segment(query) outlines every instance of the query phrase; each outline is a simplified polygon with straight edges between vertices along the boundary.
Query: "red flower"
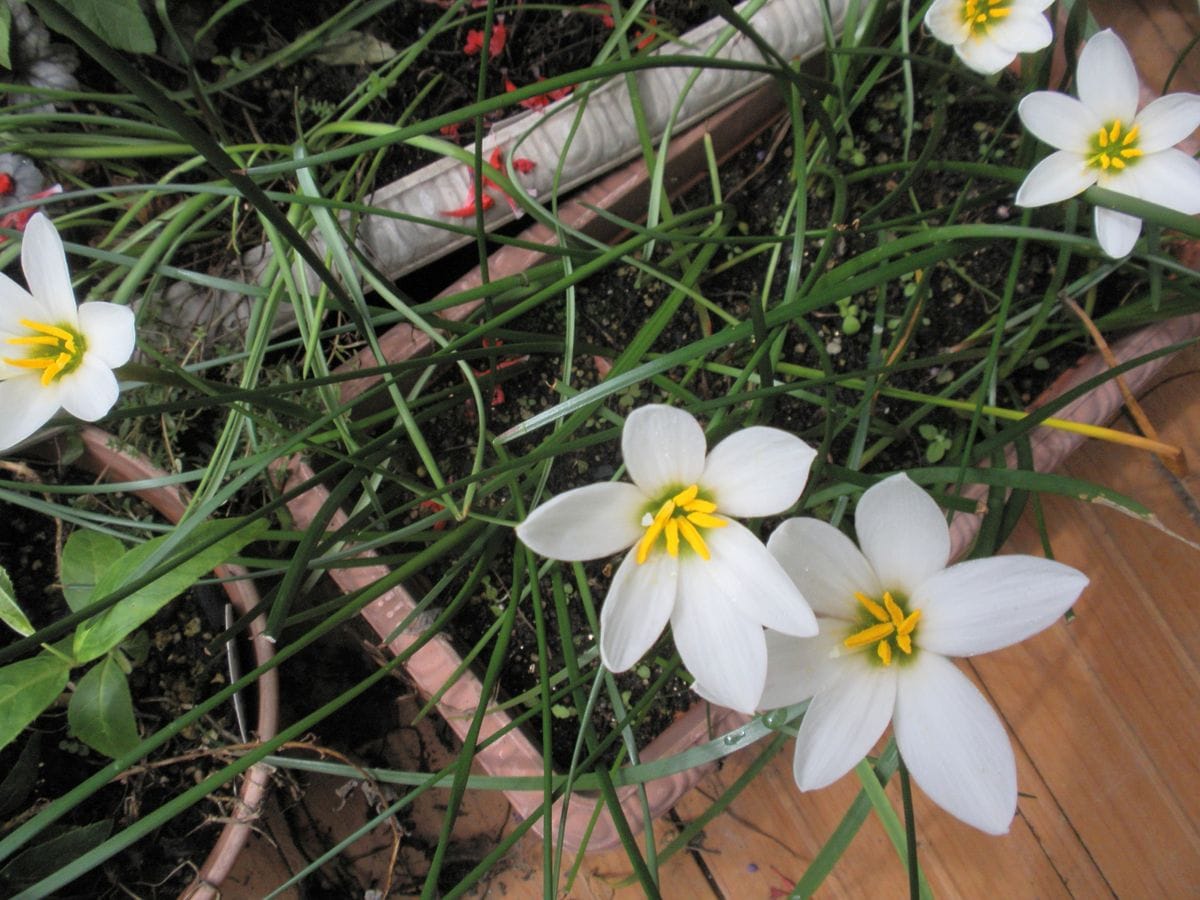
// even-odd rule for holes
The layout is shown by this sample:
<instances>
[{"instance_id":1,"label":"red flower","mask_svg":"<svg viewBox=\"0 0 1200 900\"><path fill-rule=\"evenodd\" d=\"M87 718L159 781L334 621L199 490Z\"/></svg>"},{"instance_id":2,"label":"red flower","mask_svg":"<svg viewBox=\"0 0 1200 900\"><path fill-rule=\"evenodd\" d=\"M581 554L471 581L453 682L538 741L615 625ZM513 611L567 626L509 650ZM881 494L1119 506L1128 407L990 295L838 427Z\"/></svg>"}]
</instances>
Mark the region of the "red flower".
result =
<instances>
[{"instance_id":1,"label":"red flower","mask_svg":"<svg viewBox=\"0 0 1200 900\"><path fill-rule=\"evenodd\" d=\"M443 210L442 214L450 217L463 218L471 217L475 216L477 211L476 204L476 199L474 195L474 187L472 186L471 191L466 202L463 206L453 210ZM487 210L494 206L495 201L486 191L482 196L482 209Z\"/></svg>"},{"instance_id":2,"label":"red flower","mask_svg":"<svg viewBox=\"0 0 1200 900\"><path fill-rule=\"evenodd\" d=\"M497 21L492 28L488 54L490 59L494 59L503 51L507 38L507 28L503 22ZM476 29L470 29L467 33L467 39L463 49L464 54L471 56L480 53L483 48L484 31Z\"/></svg>"},{"instance_id":3,"label":"red flower","mask_svg":"<svg viewBox=\"0 0 1200 900\"><path fill-rule=\"evenodd\" d=\"M573 91L574 84L560 88L519 101L519 106L530 109L541 109L547 106L552 102L568 95ZM506 92L513 92L519 89L510 79L506 78ZM545 80L539 77L539 81Z\"/></svg>"},{"instance_id":4,"label":"red flower","mask_svg":"<svg viewBox=\"0 0 1200 900\"><path fill-rule=\"evenodd\" d=\"M31 206L0 216L0 228L5 228L20 231L24 230L29 220L39 207ZM32 200L41 199L61 193L62 187L56 184L44 190L29 195L25 200ZM0 173L0 196L13 193L15 186L12 178L4 173ZM0 243L4 243L8 237L0 233ZM1 200L0 205L5 205Z\"/></svg>"},{"instance_id":5,"label":"red flower","mask_svg":"<svg viewBox=\"0 0 1200 900\"><path fill-rule=\"evenodd\" d=\"M446 509L442 504L434 500L423 500L418 505L418 510L428 511L431 515ZM444 519L433 523L433 530L437 531L441 531L446 528L448 521Z\"/></svg>"},{"instance_id":6,"label":"red flower","mask_svg":"<svg viewBox=\"0 0 1200 900\"><path fill-rule=\"evenodd\" d=\"M520 215L519 205L493 180L486 175L482 177L484 192L482 198L482 209L487 210L494 206L495 199L489 191L495 192L505 199L514 213ZM473 186L471 192L465 205L457 209L443 211L442 215L463 218L476 215L476 206ZM522 174L527 174L535 168L536 164L533 160L526 158L514 158L513 163L514 170ZM503 153L501 147L495 147L489 157L488 166L502 171L504 166Z\"/></svg>"},{"instance_id":7,"label":"red flower","mask_svg":"<svg viewBox=\"0 0 1200 900\"><path fill-rule=\"evenodd\" d=\"M594 9L602 12L600 19L603 25L610 29L615 27L614 17L611 14L611 5L608 3L600 3L585 3L580 5L579 9Z\"/></svg>"}]
</instances>

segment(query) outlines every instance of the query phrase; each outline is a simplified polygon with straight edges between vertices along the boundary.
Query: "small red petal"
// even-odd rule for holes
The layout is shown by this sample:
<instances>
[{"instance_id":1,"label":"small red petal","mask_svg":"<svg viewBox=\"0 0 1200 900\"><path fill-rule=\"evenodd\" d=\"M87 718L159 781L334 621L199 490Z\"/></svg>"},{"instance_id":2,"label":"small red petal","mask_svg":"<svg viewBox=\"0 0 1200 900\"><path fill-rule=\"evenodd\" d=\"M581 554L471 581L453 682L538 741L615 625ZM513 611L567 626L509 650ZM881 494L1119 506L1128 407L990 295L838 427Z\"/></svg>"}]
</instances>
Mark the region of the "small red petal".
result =
<instances>
[{"instance_id":1,"label":"small red petal","mask_svg":"<svg viewBox=\"0 0 1200 900\"><path fill-rule=\"evenodd\" d=\"M528 174L536 167L536 163L532 160L527 158L513 158L513 166L514 170L522 174Z\"/></svg>"},{"instance_id":2,"label":"small red petal","mask_svg":"<svg viewBox=\"0 0 1200 900\"><path fill-rule=\"evenodd\" d=\"M504 48L507 38L507 29L503 22L497 22L492 29L491 38L489 49L489 57L493 59L500 55Z\"/></svg>"},{"instance_id":3,"label":"small red petal","mask_svg":"<svg viewBox=\"0 0 1200 900\"><path fill-rule=\"evenodd\" d=\"M458 209L441 211L443 215L459 218L464 218L476 215L476 204L473 197L468 200L466 204ZM489 194L483 193L481 204L483 210L490 209L494 204L494 200Z\"/></svg>"},{"instance_id":4,"label":"small red petal","mask_svg":"<svg viewBox=\"0 0 1200 900\"><path fill-rule=\"evenodd\" d=\"M483 48L483 34L482 30L472 29L467 32L467 38L463 50L464 54L469 55L474 55L479 53Z\"/></svg>"},{"instance_id":5,"label":"small red petal","mask_svg":"<svg viewBox=\"0 0 1200 900\"><path fill-rule=\"evenodd\" d=\"M15 186L12 177L6 173L0 173L0 195L8 194L13 192Z\"/></svg>"},{"instance_id":6,"label":"small red petal","mask_svg":"<svg viewBox=\"0 0 1200 900\"><path fill-rule=\"evenodd\" d=\"M444 136L455 138L459 137L459 132L461 123L452 123L440 127L439 132Z\"/></svg>"}]
</instances>

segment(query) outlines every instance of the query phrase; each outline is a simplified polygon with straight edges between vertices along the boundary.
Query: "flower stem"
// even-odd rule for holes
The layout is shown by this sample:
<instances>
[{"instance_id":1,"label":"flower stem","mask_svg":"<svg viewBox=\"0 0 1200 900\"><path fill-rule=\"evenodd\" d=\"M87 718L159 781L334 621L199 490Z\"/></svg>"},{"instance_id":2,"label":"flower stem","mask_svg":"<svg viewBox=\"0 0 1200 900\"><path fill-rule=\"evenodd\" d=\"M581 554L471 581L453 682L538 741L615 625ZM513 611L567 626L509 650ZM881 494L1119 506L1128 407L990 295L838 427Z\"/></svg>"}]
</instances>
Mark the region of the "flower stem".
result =
<instances>
[{"instance_id":1,"label":"flower stem","mask_svg":"<svg viewBox=\"0 0 1200 900\"><path fill-rule=\"evenodd\" d=\"M912 800L911 784L906 766L901 758L898 769L900 780L902 803L904 813L907 854L907 862L909 885L909 892L911 900L918 900L920 895L919 872L917 854L915 818Z\"/></svg>"}]
</instances>

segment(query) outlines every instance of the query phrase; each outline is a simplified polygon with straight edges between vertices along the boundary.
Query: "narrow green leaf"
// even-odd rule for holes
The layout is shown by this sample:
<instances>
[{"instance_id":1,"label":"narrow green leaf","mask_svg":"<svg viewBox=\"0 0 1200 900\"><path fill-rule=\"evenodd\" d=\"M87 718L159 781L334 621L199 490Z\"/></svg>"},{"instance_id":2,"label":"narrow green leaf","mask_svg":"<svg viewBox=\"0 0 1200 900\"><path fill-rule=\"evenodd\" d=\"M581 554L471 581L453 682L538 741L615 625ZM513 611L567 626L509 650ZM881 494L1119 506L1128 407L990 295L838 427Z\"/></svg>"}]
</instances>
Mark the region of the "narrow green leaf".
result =
<instances>
[{"instance_id":1,"label":"narrow green leaf","mask_svg":"<svg viewBox=\"0 0 1200 900\"><path fill-rule=\"evenodd\" d=\"M229 559L266 530L268 523L260 519L252 521L193 555L188 548L181 549L156 566L158 570L168 569L165 574L127 596L108 609L78 626L74 640L74 654L78 663L85 663L105 654L165 605L217 566ZM142 544L124 554L104 573L93 592L98 600L117 591L130 582L145 575L145 563L171 535L164 535ZM192 532L188 547L208 542L214 533L230 528L230 520L212 520L198 525Z\"/></svg>"},{"instance_id":2,"label":"narrow green leaf","mask_svg":"<svg viewBox=\"0 0 1200 900\"><path fill-rule=\"evenodd\" d=\"M140 740L134 716L131 694L126 676L113 656L109 655L101 662L91 668L79 681L68 706L68 721L73 735L95 750L113 758L131 750Z\"/></svg>"},{"instance_id":3,"label":"narrow green leaf","mask_svg":"<svg viewBox=\"0 0 1200 900\"><path fill-rule=\"evenodd\" d=\"M10 50L11 28L11 11L7 4L0 4L0 67L11 70L12 66Z\"/></svg>"},{"instance_id":4,"label":"narrow green leaf","mask_svg":"<svg viewBox=\"0 0 1200 900\"><path fill-rule=\"evenodd\" d=\"M62 551L61 574L65 599L71 610L77 612L85 608L92 599L95 586L108 568L125 553L126 547L115 537L88 530L77 530L70 535Z\"/></svg>"},{"instance_id":5,"label":"narrow green leaf","mask_svg":"<svg viewBox=\"0 0 1200 900\"><path fill-rule=\"evenodd\" d=\"M74 860L101 844L108 838L113 824L111 820L102 820L67 830L30 848L14 858L0 872L0 885L11 897L11 891L28 887L59 870L65 862Z\"/></svg>"},{"instance_id":6,"label":"narrow green leaf","mask_svg":"<svg viewBox=\"0 0 1200 900\"><path fill-rule=\"evenodd\" d=\"M65 687L69 676L70 666L66 660L48 652L43 652L37 656L0 668L0 747L6 746L31 722L56 699Z\"/></svg>"},{"instance_id":7,"label":"narrow green leaf","mask_svg":"<svg viewBox=\"0 0 1200 900\"><path fill-rule=\"evenodd\" d=\"M17 601L11 580L4 568L0 566L0 619L24 638L33 634L35 630L21 609Z\"/></svg>"},{"instance_id":8,"label":"narrow green leaf","mask_svg":"<svg viewBox=\"0 0 1200 900\"><path fill-rule=\"evenodd\" d=\"M62 5L69 10L112 48L137 53L153 53L157 47L149 22L141 10L138 0L62 0Z\"/></svg>"}]
</instances>

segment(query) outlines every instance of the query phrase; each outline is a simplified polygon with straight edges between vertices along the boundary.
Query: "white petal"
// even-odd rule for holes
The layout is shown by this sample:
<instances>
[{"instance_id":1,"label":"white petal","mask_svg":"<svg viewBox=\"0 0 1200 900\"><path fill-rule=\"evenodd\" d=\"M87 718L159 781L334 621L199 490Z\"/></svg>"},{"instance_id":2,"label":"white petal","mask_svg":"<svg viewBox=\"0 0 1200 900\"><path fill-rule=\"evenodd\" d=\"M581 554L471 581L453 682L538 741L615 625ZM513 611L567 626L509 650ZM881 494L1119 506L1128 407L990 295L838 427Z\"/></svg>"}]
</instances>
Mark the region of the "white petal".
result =
<instances>
[{"instance_id":1,"label":"white petal","mask_svg":"<svg viewBox=\"0 0 1200 900\"><path fill-rule=\"evenodd\" d=\"M31 436L54 415L60 407L58 384L43 388L37 376L23 376L0 381L0 453Z\"/></svg>"},{"instance_id":2,"label":"white petal","mask_svg":"<svg viewBox=\"0 0 1200 900\"><path fill-rule=\"evenodd\" d=\"M1053 41L1053 32L1048 21L1040 11L1013 4L1008 16L995 23L989 32L989 38L999 46L1017 53L1035 52L1048 46Z\"/></svg>"},{"instance_id":3,"label":"white petal","mask_svg":"<svg viewBox=\"0 0 1200 900\"><path fill-rule=\"evenodd\" d=\"M747 620L794 636L811 636L817 633L816 619L801 591L759 539L737 522L731 521L724 528L704 530L703 534L712 557L708 562L693 553L681 561L684 584L681 591L702 593L713 604L727 605Z\"/></svg>"},{"instance_id":4,"label":"white petal","mask_svg":"<svg viewBox=\"0 0 1200 900\"><path fill-rule=\"evenodd\" d=\"M982 74L996 74L1016 59L1016 51L1006 49L987 37L977 37L973 36L955 47L956 55L970 68Z\"/></svg>"},{"instance_id":5,"label":"white petal","mask_svg":"<svg viewBox=\"0 0 1200 900\"><path fill-rule=\"evenodd\" d=\"M128 307L106 302L87 302L78 307L79 325L87 343L87 353L111 368L123 365L132 357L136 336L134 312Z\"/></svg>"},{"instance_id":6,"label":"white petal","mask_svg":"<svg viewBox=\"0 0 1200 900\"><path fill-rule=\"evenodd\" d=\"M927 12L924 22L926 27L937 40L952 46L960 44L967 40L970 34L970 30L963 16L962 0L936 0Z\"/></svg>"},{"instance_id":7,"label":"white petal","mask_svg":"<svg viewBox=\"0 0 1200 900\"><path fill-rule=\"evenodd\" d=\"M1172 147L1189 136L1200 124L1200 95L1192 93L1173 93L1154 100L1138 113L1135 123L1138 128L1138 148L1145 153L1152 153Z\"/></svg>"},{"instance_id":8,"label":"white petal","mask_svg":"<svg viewBox=\"0 0 1200 900\"><path fill-rule=\"evenodd\" d=\"M1093 36L1087 43L1078 60L1076 82L1078 97L1106 124L1118 120L1128 126L1135 118L1139 96L1139 81L1132 59L1120 38L1110 30L1104 30Z\"/></svg>"},{"instance_id":9,"label":"white petal","mask_svg":"<svg viewBox=\"0 0 1200 900\"><path fill-rule=\"evenodd\" d=\"M85 355L79 367L72 372L61 377L58 382L60 388L59 399L63 408L72 415L84 421L93 422L106 415L117 401L119 394L119 385L111 369L102 363L93 359L89 353Z\"/></svg>"},{"instance_id":10,"label":"white petal","mask_svg":"<svg viewBox=\"0 0 1200 900\"><path fill-rule=\"evenodd\" d=\"M76 321L76 304L63 244L55 228L44 214L37 213L27 222L22 241L22 266L30 291L37 302L46 310L43 314L54 320L48 324L68 323L73 325Z\"/></svg>"},{"instance_id":11,"label":"white petal","mask_svg":"<svg viewBox=\"0 0 1200 900\"><path fill-rule=\"evenodd\" d=\"M623 482L594 484L565 492L538 506L516 529L517 536L536 553L554 559L576 561L604 558L618 552L634 544L644 533L640 521L648 499L633 485Z\"/></svg>"},{"instance_id":12,"label":"white petal","mask_svg":"<svg viewBox=\"0 0 1200 900\"><path fill-rule=\"evenodd\" d=\"M853 596L857 591L872 597L881 597L882 590L873 568L851 539L829 524L810 518L794 518L787 520L774 530L767 543L768 550L779 562L817 614L851 620L857 616L859 605Z\"/></svg>"},{"instance_id":13,"label":"white petal","mask_svg":"<svg viewBox=\"0 0 1200 900\"><path fill-rule=\"evenodd\" d=\"M1166 149L1142 158L1122 172L1120 177L1102 182L1102 186L1188 214L1200 213L1200 162L1181 151L1174 149Z\"/></svg>"},{"instance_id":14,"label":"white petal","mask_svg":"<svg viewBox=\"0 0 1200 900\"><path fill-rule=\"evenodd\" d=\"M1040 140L1060 150L1066 150L1086 157L1090 152L1090 141L1104 123L1087 107L1080 101L1063 93L1048 91L1038 91L1023 97L1018 107L1018 114L1025 128Z\"/></svg>"},{"instance_id":15,"label":"white petal","mask_svg":"<svg viewBox=\"0 0 1200 900\"><path fill-rule=\"evenodd\" d=\"M762 627L741 616L731 607L697 589L694 567L689 567L685 561L681 566L680 592L671 616L672 630L676 646L687 669L703 687L705 696L718 704L746 713L753 712L763 692L767 665L766 645Z\"/></svg>"},{"instance_id":16,"label":"white petal","mask_svg":"<svg viewBox=\"0 0 1200 900\"><path fill-rule=\"evenodd\" d=\"M601 658L605 667L614 672L625 671L636 663L655 643L666 624L676 603L679 584L677 559L664 553L652 554L643 565L636 562L636 554L631 552L624 558L615 575L601 610L600 627Z\"/></svg>"},{"instance_id":17,"label":"white petal","mask_svg":"<svg viewBox=\"0 0 1200 900\"><path fill-rule=\"evenodd\" d=\"M943 513L931 496L912 482L905 474L888 477L869 488L860 499L855 514L855 525L862 551L873 567L884 590L897 590L909 596L929 577L945 567L950 553L949 530Z\"/></svg>"},{"instance_id":18,"label":"white petal","mask_svg":"<svg viewBox=\"0 0 1200 900\"><path fill-rule=\"evenodd\" d=\"M790 706L812 697L828 687L835 678L840 666L844 666L846 661L834 657L840 648L845 625L837 620L818 620L821 632L813 638L798 638L768 629L765 633L768 665L764 689L757 707L767 710Z\"/></svg>"},{"instance_id":19,"label":"white petal","mask_svg":"<svg viewBox=\"0 0 1200 900\"><path fill-rule=\"evenodd\" d=\"M720 442L708 456L700 482L704 490L710 493L722 514L738 517L758 517L781 513L796 502L804 488L816 451L798 437L778 429L766 427L749 427L734 433Z\"/></svg>"},{"instance_id":20,"label":"white petal","mask_svg":"<svg viewBox=\"0 0 1200 900\"><path fill-rule=\"evenodd\" d=\"M922 611L916 634L916 643L922 649L949 656L968 656L1008 646L1039 632L1055 622L1071 607L1089 581L1081 572L1055 561L1024 555L1009 555L962 562L940 572L922 584L911 598L910 608Z\"/></svg>"},{"instance_id":21,"label":"white petal","mask_svg":"<svg viewBox=\"0 0 1200 900\"><path fill-rule=\"evenodd\" d=\"M1084 157L1070 151L1058 151L1038 163L1025 178L1016 195L1015 201L1019 206L1036 207L1063 201L1080 194L1097 181L1096 171L1086 165Z\"/></svg>"},{"instance_id":22,"label":"white petal","mask_svg":"<svg viewBox=\"0 0 1200 900\"><path fill-rule=\"evenodd\" d=\"M949 660L935 653L921 652L901 672L893 726L901 756L916 783L937 804L961 820L989 834L1006 834L1015 813L1017 797L1015 760L1003 725L990 705L969 680Z\"/></svg>"},{"instance_id":23,"label":"white petal","mask_svg":"<svg viewBox=\"0 0 1200 900\"><path fill-rule=\"evenodd\" d=\"M1106 254L1113 258L1120 258L1130 254L1141 232L1142 223L1140 218L1100 207L1096 207L1094 217L1096 239Z\"/></svg>"},{"instance_id":24,"label":"white petal","mask_svg":"<svg viewBox=\"0 0 1200 900\"><path fill-rule=\"evenodd\" d=\"M631 478L649 497L654 498L672 487L683 488L698 482L704 467L706 440L702 429L694 417L685 411L663 405L652 404L636 409L627 417L622 437L623 458Z\"/></svg>"},{"instance_id":25,"label":"white petal","mask_svg":"<svg viewBox=\"0 0 1200 900\"><path fill-rule=\"evenodd\" d=\"M832 783L852 769L871 749L885 730L894 710L897 690L896 668L871 665L864 660L850 658L841 660L843 671L839 678L814 697L805 715L797 736L794 764L794 777L801 790L818 789Z\"/></svg>"},{"instance_id":26,"label":"white petal","mask_svg":"<svg viewBox=\"0 0 1200 900\"><path fill-rule=\"evenodd\" d=\"M20 332L26 333L27 329L19 325L20 319L36 319L40 311L31 295L10 278L0 271L0 337L6 337Z\"/></svg>"}]
</instances>

